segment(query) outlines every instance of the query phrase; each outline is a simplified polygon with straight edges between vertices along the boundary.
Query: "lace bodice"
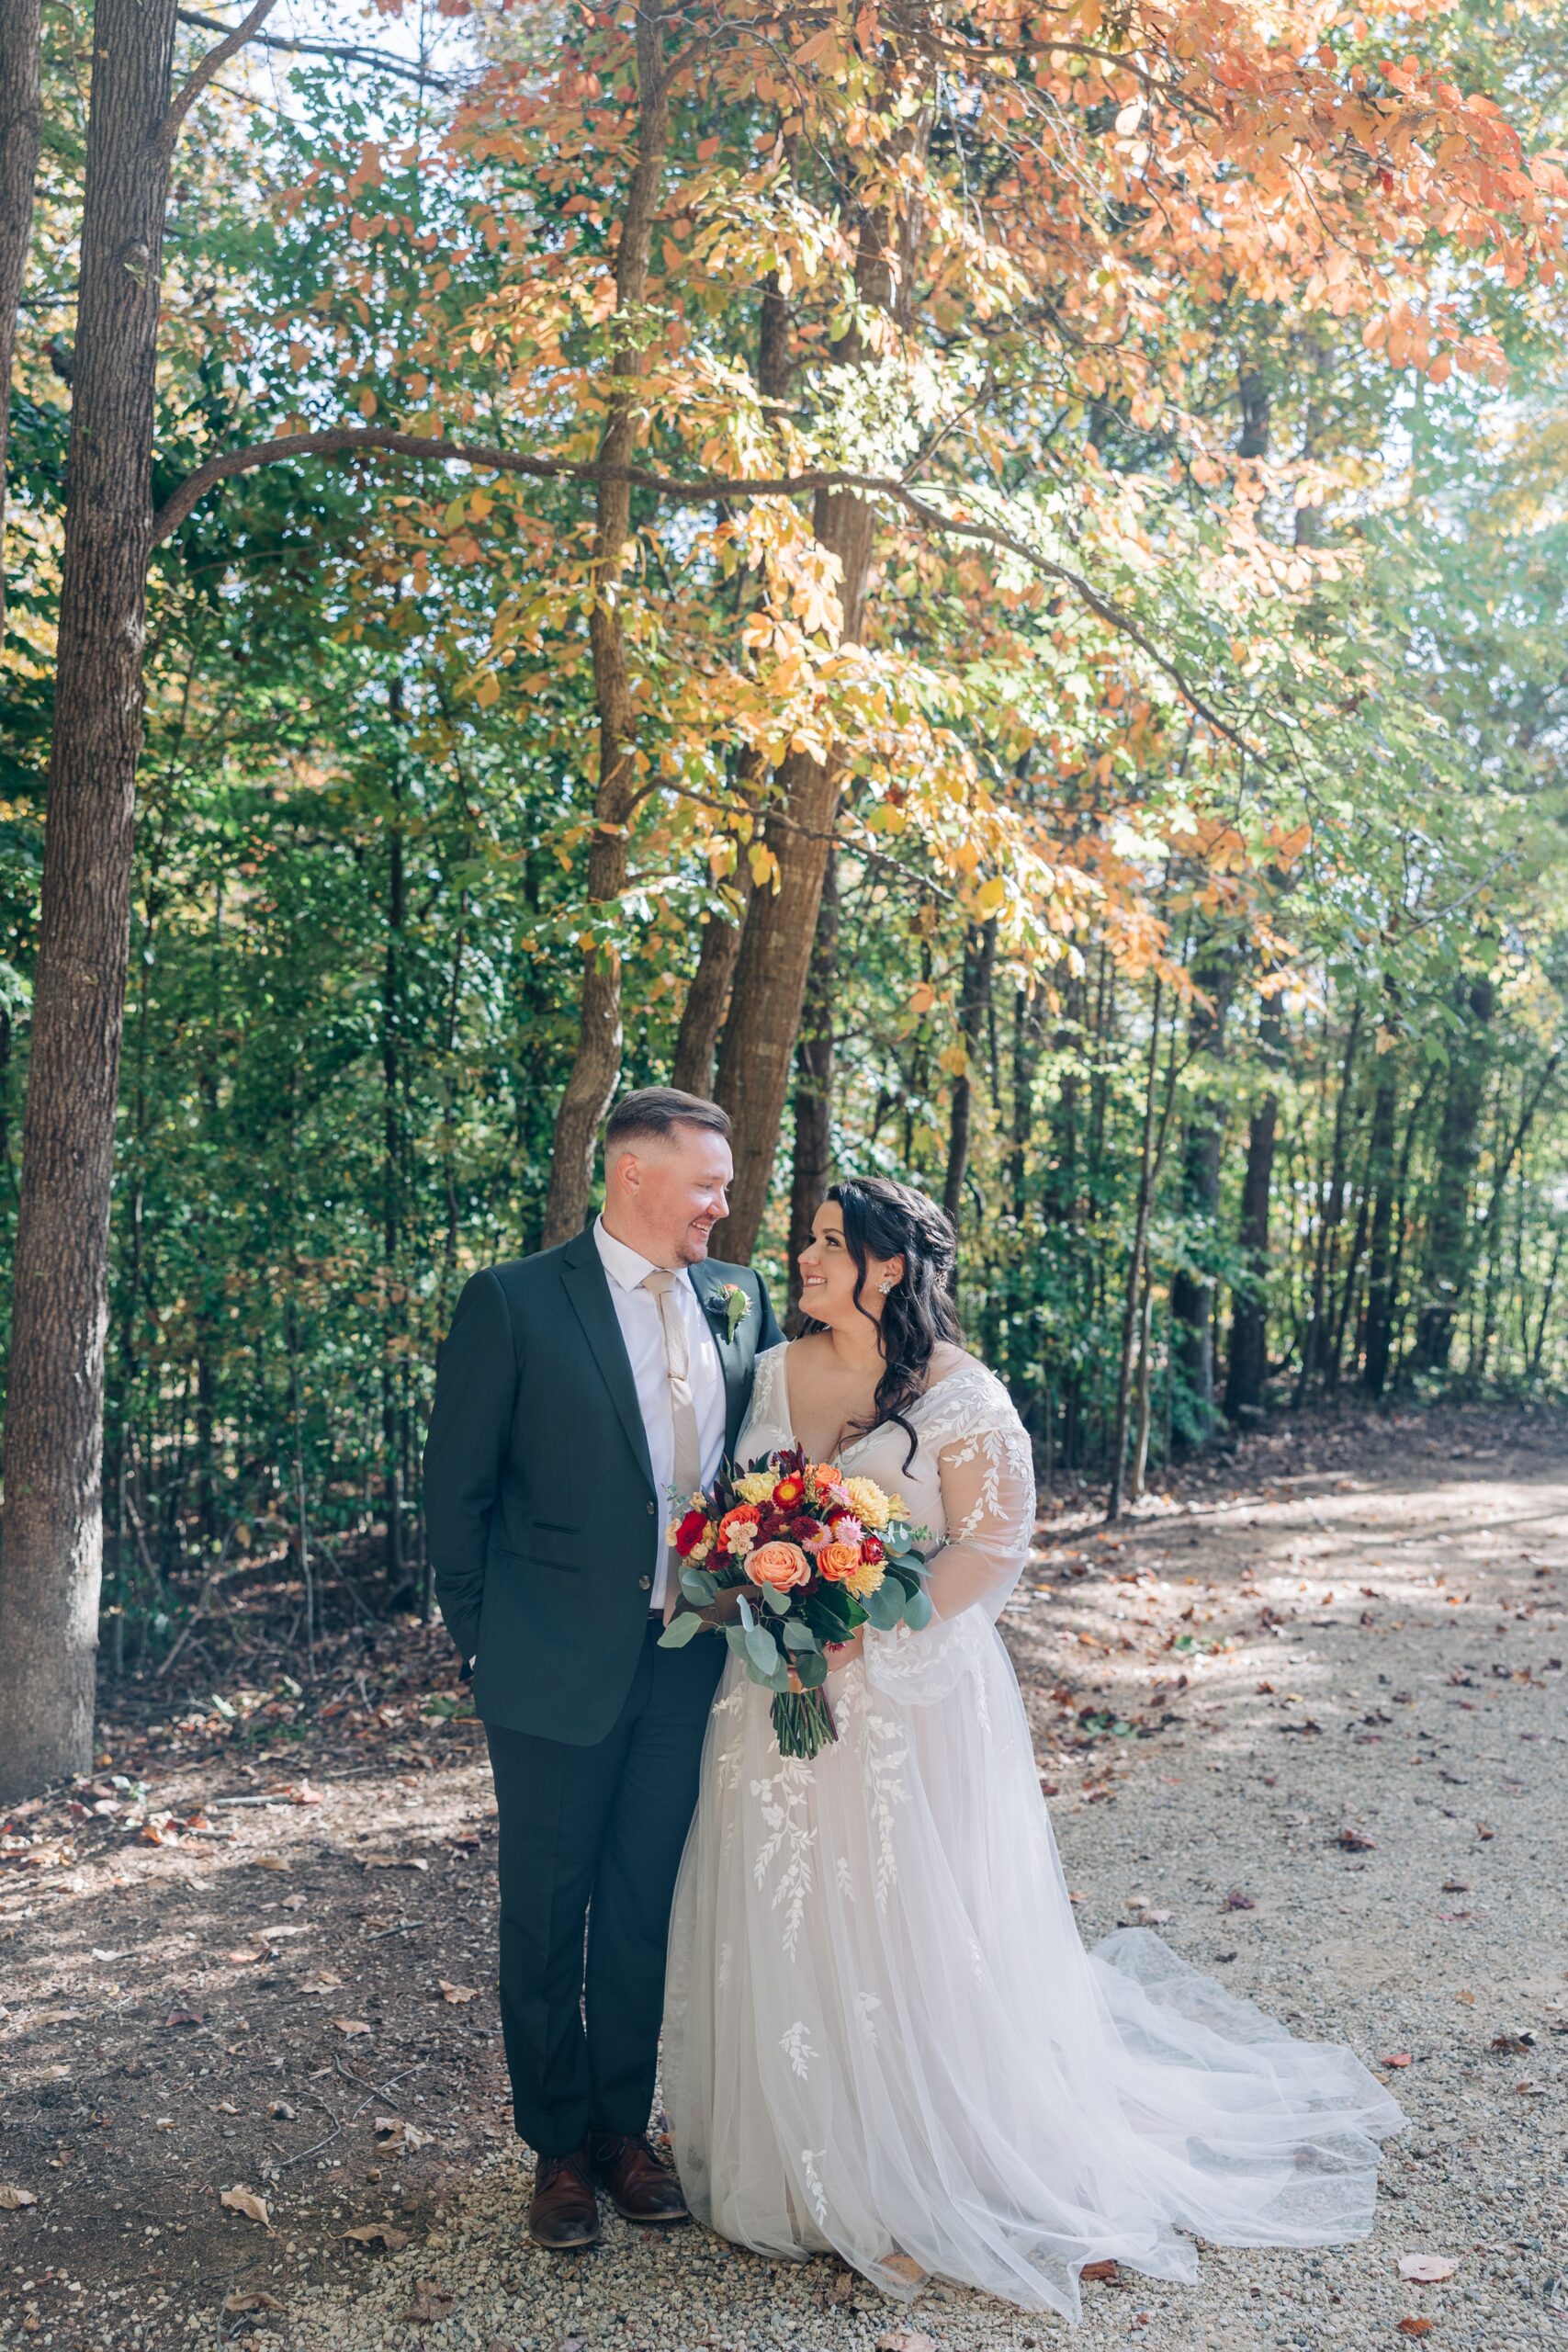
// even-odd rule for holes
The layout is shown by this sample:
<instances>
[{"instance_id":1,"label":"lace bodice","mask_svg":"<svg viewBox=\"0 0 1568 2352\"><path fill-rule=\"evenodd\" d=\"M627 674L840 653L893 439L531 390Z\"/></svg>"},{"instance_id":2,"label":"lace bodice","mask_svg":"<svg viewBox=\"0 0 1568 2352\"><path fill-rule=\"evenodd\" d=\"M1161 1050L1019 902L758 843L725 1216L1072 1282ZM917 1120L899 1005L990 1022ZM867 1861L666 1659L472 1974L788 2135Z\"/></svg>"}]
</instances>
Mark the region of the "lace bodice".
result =
<instances>
[{"instance_id":1,"label":"lace bodice","mask_svg":"<svg viewBox=\"0 0 1568 2352\"><path fill-rule=\"evenodd\" d=\"M966 1356L918 1398L907 1416L919 1439L914 1456L905 1466L909 1439L897 1425L885 1423L837 1450L845 1470L873 1477L888 1492L903 1495L912 1521L930 1528L936 1546L930 1555L930 1592L938 1619L948 1620L976 1607L994 1621L1022 1570L1032 1535L1035 1502L1032 1454L1026 1433L1002 1383L975 1358ZM759 1356L751 1406L736 1449L739 1464L795 1442L789 1403L786 1342Z\"/></svg>"}]
</instances>

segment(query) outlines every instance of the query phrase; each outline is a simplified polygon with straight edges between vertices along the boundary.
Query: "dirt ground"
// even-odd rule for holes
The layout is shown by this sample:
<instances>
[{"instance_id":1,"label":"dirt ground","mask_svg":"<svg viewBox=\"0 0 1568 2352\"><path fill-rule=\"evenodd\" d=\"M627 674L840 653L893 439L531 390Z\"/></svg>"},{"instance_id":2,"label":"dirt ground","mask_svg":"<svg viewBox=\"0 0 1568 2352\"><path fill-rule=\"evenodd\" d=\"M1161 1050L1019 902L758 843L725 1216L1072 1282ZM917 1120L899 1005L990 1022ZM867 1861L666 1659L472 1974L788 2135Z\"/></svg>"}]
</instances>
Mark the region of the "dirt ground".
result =
<instances>
[{"instance_id":1,"label":"dirt ground","mask_svg":"<svg viewBox=\"0 0 1568 2352\"><path fill-rule=\"evenodd\" d=\"M1029 1701L1041 1769L1087 1939L1138 1920L1302 2031L1349 2040L1405 2104L1412 2128L1393 2144L1373 2241L1313 2256L1206 2253L1195 2290L1118 2277L1089 2288L1077 2347L1393 2343L1422 2335L1469 2352L1568 2342L1562 2137L1568 1990L1564 1577L1568 1577L1568 1419L1543 1412L1448 1408L1418 1417L1313 1421L1250 1439L1107 1532L1086 1507L1044 1517L1035 1565L1003 1623ZM821 2263L781 2272L689 2233L657 2247L614 2224L595 2256L554 2266L522 2242L526 2180L510 2133L493 1991L493 1807L478 1726L463 1719L445 1637L407 1621L341 1639L315 1683L126 1684L110 1696L95 1779L6 1819L0 1850L0 2343L73 2347L473 2346L478 2347L811 2345L1069 2343L1069 2330L941 2289L904 2314ZM1442 2284L1400 2275L1417 2253L1456 2264Z\"/></svg>"}]
</instances>

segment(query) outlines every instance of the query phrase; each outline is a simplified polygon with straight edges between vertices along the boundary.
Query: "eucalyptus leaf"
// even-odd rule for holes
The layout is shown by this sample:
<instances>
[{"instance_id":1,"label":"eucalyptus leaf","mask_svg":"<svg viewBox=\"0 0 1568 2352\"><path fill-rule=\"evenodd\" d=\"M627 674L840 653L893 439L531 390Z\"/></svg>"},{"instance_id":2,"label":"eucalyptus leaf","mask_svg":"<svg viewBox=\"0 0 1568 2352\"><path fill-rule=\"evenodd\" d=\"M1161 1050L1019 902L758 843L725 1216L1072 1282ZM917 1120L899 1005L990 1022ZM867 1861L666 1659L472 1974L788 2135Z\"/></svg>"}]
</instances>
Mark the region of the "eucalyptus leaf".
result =
<instances>
[{"instance_id":1,"label":"eucalyptus leaf","mask_svg":"<svg viewBox=\"0 0 1568 2352\"><path fill-rule=\"evenodd\" d=\"M699 1633L704 1630L703 1622L699 1616L691 1612L682 1612L676 1615L660 1634L658 1646L671 1650L682 1648Z\"/></svg>"},{"instance_id":2,"label":"eucalyptus leaf","mask_svg":"<svg viewBox=\"0 0 1568 2352\"><path fill-rule=\"evenodd\" d=\"M719 1588L716 1578L707 1571L685 1565L681 1571L680 1580L682 1592L690 1599L704 1606L710 1604L716 1597Z\"/></svg>"},{"instance_id":3,"label":"eucalyptus leaf","mask_svg":"<svg viewBox=\"0 0 1568 2352\"><path fill-rule=\"evenodd\" d=\"M772 1634L760 1626L754 1626L744 1634L745 1652L749 1664L760 1679L769 1682L777 1672L781 1662L779 1647Z\"/></svg>"},{"instance_id":4,"label":"eucalyptus leaf","mask_svg":"<svg viewBox=\"0 0 1568 2352\"><path fill-rule=\"evenodd\" d=\"M826 1681L829 1670L828 1661L819 1652L799 1655L794 1662L795 1675L804 1689L818 1689Z\"/></svg>"},{"instance_id":5,"label":"eucalyptus leaf","mask_svg":"<svg viewBox=\"0 0 1568 2352\"><path fill-rule=\"evenodd\" d=\"M817 1640L809 1626L798 1618L791 1618L783 1627L783 1637L785 1647L792 1653L812 1653L818 1649Z\"/></svg>"},{"instance_id":6,"label":"eucalyptus leaf","mask_svg":"<svg viewBox=\"0 0 1568 2352\"><path fill-rule=\"evenodd\" d=\"M923 1630L932 1620L934 1610L928 1591L922 1586L908 1595L904 1607L904 1622L914 1631Z\"/></svg>"},{"instance_id":7,"label":"eucalyptus leaf","mask_svg":"<svg viewBox=\"0 0 1568 2352\"><path fill-rule=\"evenodd\" d=\"M906 1595L896 1583L886 1581L864 1597L863 1605L870 1623L880 1630L890 1630L900 1622L906 1604Z\"/></svg>"},{"instance_id":8,"label":"eucalyptus leaf","mask_svg":"<svg viewBox=\"0 0 1568 2352\"><path fill-rule=\"evenodd\" d=\"M783 1616L791 1608L790 1595L771 1586L764 1586L763 1590L764 1600L769 1610L777 1615Z\"/></svg>"}]
</instances>

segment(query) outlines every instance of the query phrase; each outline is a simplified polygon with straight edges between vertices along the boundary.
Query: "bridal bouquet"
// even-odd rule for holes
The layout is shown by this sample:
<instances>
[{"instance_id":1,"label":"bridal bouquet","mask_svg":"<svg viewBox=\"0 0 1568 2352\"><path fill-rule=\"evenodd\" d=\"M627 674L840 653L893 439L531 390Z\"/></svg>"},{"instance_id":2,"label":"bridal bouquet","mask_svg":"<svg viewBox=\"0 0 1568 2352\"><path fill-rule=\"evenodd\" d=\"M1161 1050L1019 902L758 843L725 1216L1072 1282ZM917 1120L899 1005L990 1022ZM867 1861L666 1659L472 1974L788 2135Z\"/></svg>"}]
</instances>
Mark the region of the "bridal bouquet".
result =
<instances>
[{"instance_id":1,"label":"bridal bouquet","mask_svg":"<svg viewBox=\"0 0 1568 2352\"><path fill-rule=\"evenodd\" d=\"M720 1476L710 1495L697 1494L669 1530L669 1540L682 1558L681 1589L694 1609L675 1616L661 1636L661 1646L681 1647L704 1627L698 1613L728 1588L754 1587L762 1608L741 1598L739 1623L722 1628L731 1647L744 1658L751 1679L774 1691L772 1716L781 1755L810 1758L838 1736L824 1695L829 1645L848 1642L866 1624L887 1631L903 1622L918 1631L932 1617L921 1546L931 1542L929 1530L910 1526L905 1502L867 1477L847 1476L837 1464L810 1464L798 1448L777 1451L740 1476Z\"/></svg>"}]
</instances>

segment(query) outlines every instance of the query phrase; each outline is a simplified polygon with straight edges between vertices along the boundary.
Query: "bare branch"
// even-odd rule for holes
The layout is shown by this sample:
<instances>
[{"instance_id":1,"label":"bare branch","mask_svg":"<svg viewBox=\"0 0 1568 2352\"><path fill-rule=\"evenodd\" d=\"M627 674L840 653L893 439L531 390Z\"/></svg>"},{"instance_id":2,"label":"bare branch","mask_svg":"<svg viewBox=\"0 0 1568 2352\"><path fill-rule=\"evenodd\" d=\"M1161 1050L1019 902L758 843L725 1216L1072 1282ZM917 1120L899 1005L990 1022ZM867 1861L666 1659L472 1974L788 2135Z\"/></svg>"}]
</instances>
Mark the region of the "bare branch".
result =
<instances>
[{"instance_id":1,"label":"bare branch","mask_svg":"<svg viewBox=\"0 0 1568 2352\"><path fill-rule=\"evenodd\" d=\"M253 36L255 45L270 50L339 60L345 62L365 64L382 72L417 83L422 86L447 92L453 86L450 77L438 74L425 67L378 50L358 45L299 39L271 33L259 33ZM177 10L179 22L224 35L234 29L189 7Z\"/></svg>"},{"instance_id":2,"label":"bare branch","mask_svg":"<svg viewBox=\"0 0 1568 2352\"><path fill-rule=\"evenodd\" d=\"M276 5L276 0L257 0L239 26L231 29L205 54L172 104L155 141L157 152L164 160L171 154L190 109L225 63L249 41Z\"/></svg>"},{"instance_id":3,"label":"bare branch","mask_svg":"<svg viewBox=\"0 0 1568 2352\"><path fill-rule=\"evenodd\" d=\"M1257 752L1190 684L1179 665L1159 651L1135 619L1074 570L1045 556L1012 533L993 523L950 514L918 497L905 478L839 469L815 469L776 478L711 477L686 481L637 467L537 458L501 447L454 442L370 425L287 435L210 458L178 485L153 515L152 545L171 536L214 483L277 461L358 453L396 455L434 463L459 463L541 481L623 481L676 503L697 504L769 497L793 497L821 491L852 491L893 501L926 530L970 538L1018 556L1036 572L1066 587L1100 619L1136 646L1161 670L1190 708L1235 749Z\"/></svg>"}]
</instances>

